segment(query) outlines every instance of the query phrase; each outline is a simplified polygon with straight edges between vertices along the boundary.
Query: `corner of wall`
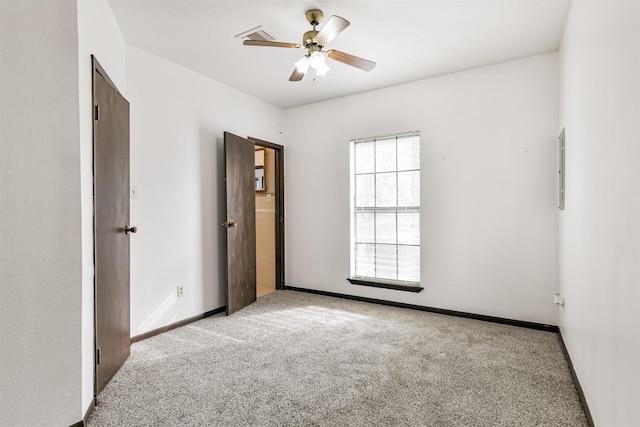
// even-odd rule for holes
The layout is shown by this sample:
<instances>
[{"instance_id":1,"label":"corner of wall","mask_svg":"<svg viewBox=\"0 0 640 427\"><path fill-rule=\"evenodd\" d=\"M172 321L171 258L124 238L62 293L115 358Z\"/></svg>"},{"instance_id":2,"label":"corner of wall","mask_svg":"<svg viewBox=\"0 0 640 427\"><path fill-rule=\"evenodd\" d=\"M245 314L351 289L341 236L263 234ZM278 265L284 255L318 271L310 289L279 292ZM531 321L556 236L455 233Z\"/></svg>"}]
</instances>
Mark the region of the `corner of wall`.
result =
<instances>
[{"instance_id":1,"label":"corner of wall","mask_svg":"<svg viewBox=\"0 0 640 427\"><path fill-rule=\"evenodd\" d=\"M125 93L126 85L125 54L125 43L108 0L77 1L77 4L79 95L79 115L81 166L82 242L82 414L92 405L94 392L94 360L93 356L94 346L94 302L93 227L93 130L92 95L92 63L91 58L93 54L107 72L121 93Z\"/></svg>"},{"instance_id":2,"label":"corner of wall","mask_svg":"<svg viewBox=\"0 0 640 427\"><path fill-rule=\"evenodd\" d=\"M640 281L640 193L639 145L640 87L640 2L572 2L560 49L560 97L559 126L566 129L566 210L561 212L559 220L559 273L560 291L566 302L560 314L560 330L596 425L640 425L640 388L640 289L637 285Z\"/></svg>"},{"instance_id":3,"label":"corner of wall","mask_svg":"<svg viewBox=\"0 0 640 427\"><path fill-rule=\"evenodd\" d=\"M0 104L2 119L0 155L0 173L2 221L0 225L1 282L12 290L3 294L0 315L0 329L3 351L0 359L2 376L2 425L70 425L83 418L79 403L82 398L81 354L82 350L82 272L81 257L80 146L78 110L78 35L76 2L51 0L46 2L0 2L1 16L2 63Z\"/></svg>"}]
</instances>

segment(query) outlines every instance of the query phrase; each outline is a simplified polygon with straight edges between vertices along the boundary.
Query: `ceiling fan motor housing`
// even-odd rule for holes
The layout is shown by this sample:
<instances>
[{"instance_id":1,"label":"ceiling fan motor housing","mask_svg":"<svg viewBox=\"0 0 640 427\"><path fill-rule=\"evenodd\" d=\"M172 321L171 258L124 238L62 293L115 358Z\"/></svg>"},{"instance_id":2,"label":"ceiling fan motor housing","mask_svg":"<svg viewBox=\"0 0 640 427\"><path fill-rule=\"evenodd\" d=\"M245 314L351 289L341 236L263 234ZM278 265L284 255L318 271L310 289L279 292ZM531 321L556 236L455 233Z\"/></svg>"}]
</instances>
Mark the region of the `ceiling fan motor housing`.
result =
<instances>
[{"instance_id":1,"label":"ceiling fan motor housing","mask_svg":"<svg viewBox=\"0 0 640 427\"><path fill-rule=\"evenodd\" d=\"M319 31L313 30L304 33L302 43L306 48L311 49L315 47L319 48L318 49L318 50L322 48L322 46L317 43L316 38Z\"/></svg>"},{"instance_id":2,"label":"ceiling fan motor housing","mask_svg":"<svg viewBox=\"0 0 640 427\"><path fill-rule=\"evenodd\" d=\"M316 38L319 32L316 30L316 26L321 22L324 16L323 12L318 9L311 9L306 12L306 18L309 23L313 26L313 30L304 33L302 43L310 52L317 51L321 50L323 46L318 44Z\"/></svg>"}]
</instances>

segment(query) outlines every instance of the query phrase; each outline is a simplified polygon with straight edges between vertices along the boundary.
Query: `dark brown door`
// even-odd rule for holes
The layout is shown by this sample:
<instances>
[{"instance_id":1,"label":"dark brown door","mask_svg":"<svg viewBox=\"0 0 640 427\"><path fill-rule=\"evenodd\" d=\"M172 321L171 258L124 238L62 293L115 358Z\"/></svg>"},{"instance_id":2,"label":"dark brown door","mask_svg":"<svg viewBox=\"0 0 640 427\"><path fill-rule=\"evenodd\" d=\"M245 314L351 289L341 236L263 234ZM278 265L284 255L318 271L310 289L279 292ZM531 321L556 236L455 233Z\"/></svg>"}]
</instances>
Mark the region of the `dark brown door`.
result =
<instances>
[{"instance_id":1,"label":"dark brown door","mask_svg":"<svg viewBox=\"0 0 640 427\"><path fill-rule=\"evenodd\" d=\"M223 225L227 230L227 314L229 315L256 301L256 236L255 213L255 189L254 185L255 169L254 142L226 132L224 136L225 160L226 197L227 206L226 221Z\"/></svg>"},{"instance_id":2,"label":"dark brown door","mask_svg":"<svg viewBox=\"0 0 640 427\"><path fill-rule=\"evenodd\" d=\"M94 67L94 177L95 253L95 293L96 395L102 390L128 357L130 353L130 268L129 215L129 103L118 91L96 61Z\"/></svg>"}]
</instances>

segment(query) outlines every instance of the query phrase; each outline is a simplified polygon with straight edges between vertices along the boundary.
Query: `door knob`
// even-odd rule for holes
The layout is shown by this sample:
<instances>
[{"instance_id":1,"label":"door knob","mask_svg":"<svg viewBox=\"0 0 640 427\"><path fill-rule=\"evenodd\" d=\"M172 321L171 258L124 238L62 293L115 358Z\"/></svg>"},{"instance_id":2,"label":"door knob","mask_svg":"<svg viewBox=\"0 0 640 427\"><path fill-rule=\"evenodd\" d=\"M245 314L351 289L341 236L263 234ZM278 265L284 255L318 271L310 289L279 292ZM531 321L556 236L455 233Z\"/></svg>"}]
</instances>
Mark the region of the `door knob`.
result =
<instances>
[{"instance_id":1,"label":"door knob","mask_svg":"<svg viewBox=\"0 0 640 427\"><path fill-rule=\"evenodd\" d=\"M236 222L228 222L226 221L221 224L221 226L224 228L233 228L237 226Z\"/></svg>"},{"instance_id":2,"label":"door knob","mask_svg":"<svg viewBox=\"0 0 640 427\"><path fill-rule=\"evenodd\" d=\"M125 228L125 232L126 234L133 233L137 233L137 227L131 227L127 225Z\"/></svg>"}]
</instances>

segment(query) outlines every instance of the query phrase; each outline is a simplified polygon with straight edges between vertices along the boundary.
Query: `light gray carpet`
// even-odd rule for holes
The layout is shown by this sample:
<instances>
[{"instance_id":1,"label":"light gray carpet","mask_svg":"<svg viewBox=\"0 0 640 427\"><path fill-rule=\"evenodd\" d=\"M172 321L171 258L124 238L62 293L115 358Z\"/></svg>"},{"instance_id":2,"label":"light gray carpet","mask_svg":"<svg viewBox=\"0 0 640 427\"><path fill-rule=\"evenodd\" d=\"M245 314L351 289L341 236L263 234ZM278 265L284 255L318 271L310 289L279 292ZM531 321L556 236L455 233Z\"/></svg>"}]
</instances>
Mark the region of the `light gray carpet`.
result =
<instances>
[{"instance_id":1,"label":"light gray carpet","mask_svg":"<svg viewBox=\"0 0 640 427\"><path fill-rule=\"evenodd\" d=\"M99 404L89 422L89 426L254 426L497 426L583 426L587 425L556 334L479 321L290 291L279 291L261 298L255 303L230 317L212 317L134 344L131 356L99 397Z\"/></svg>"}]
</instances>

